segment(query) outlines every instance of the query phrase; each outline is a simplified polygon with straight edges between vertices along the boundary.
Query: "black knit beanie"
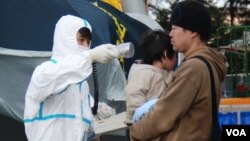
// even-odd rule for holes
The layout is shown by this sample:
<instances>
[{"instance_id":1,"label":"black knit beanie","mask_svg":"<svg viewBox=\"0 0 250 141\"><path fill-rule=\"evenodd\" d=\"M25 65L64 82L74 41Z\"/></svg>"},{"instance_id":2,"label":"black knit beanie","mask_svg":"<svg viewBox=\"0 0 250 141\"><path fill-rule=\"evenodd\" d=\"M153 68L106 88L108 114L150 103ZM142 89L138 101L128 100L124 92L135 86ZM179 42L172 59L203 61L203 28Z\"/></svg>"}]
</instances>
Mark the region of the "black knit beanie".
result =
<instances>
[{"instance_id":1,"label":"black knit beanie","mask_svg":"<svg viewBox=\"0 0 250 141\"><path fill-rule=\"evenodd\" d=\"M171 14L170 23L173 25L179 26L185 28L183 29L188 29L190 30L198 33L203 41L208 41L210 36L211 26L211 18L209 10L201 3L197 1L191 0L187 0L185 1L179 2L173 10Z\"/></svg>"}]
</instances>

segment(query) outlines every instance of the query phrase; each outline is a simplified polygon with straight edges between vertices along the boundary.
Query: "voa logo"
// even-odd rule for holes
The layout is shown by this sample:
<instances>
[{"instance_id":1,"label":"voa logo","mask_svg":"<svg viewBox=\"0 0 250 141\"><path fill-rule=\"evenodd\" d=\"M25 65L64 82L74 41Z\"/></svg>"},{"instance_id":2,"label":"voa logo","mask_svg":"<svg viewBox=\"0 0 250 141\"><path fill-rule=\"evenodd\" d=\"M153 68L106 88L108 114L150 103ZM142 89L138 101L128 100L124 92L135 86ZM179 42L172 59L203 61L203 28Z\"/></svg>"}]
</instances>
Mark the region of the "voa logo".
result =
<instances>
[{"instance_id":1,"label":"voa logo","mask_svg":"<svg viewBox=\"0 0 250 141\"><path fill-rule=\"evenodd\" d=\"M235 136L246 136L246 133L244 129L226 129L227 136L232 136L230 135Z\"/></svg>"}]
</instances>

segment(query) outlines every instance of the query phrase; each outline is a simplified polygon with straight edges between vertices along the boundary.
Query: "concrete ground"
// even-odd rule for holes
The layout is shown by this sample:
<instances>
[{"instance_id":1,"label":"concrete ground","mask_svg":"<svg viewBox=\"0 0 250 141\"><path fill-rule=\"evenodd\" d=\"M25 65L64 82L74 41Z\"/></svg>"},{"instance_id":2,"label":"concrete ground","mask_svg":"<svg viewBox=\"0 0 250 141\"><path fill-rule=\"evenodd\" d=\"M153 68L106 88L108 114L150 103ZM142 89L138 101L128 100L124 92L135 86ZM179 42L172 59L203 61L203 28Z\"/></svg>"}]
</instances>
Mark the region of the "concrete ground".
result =
<instances>
[{"instance_id":1,"label":"concrete ground","mask_svg":"<svg viewBox=\"0 0 250 141\"><path fill-rule=\"evenodd\" d=\"M0 116L0 141L27 141L27 139L25 135L24 126L22 123L11 118L1 115ZM98 141L127 141L125 136L109 135L103 135L99 138L102 139Z\"/></svg>"}]
</instances>

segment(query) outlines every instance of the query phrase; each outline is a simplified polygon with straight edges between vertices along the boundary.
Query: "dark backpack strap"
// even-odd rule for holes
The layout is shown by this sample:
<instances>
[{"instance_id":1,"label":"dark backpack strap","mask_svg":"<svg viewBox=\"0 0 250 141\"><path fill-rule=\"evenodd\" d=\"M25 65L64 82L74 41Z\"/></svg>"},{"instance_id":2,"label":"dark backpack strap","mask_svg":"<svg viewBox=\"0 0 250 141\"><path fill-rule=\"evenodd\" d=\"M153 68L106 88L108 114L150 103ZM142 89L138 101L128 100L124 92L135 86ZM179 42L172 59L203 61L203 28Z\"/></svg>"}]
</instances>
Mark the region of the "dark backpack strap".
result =
<instances>
[{"instance_id":1,"label":"dark backpack strap","mask_svg":"<svg viewBox=\"0 0 250 141\"><path fill-rule=\"evenodd\" d=\"M209 140L214 141L220 141L221 139L221 131L218 120L218 113L216 97L215 83L213 82L215 82L213 73L212 68L209 62L202 56L196 56L191 58L197 58L204 62L206 64L210 74L211 91L212 110L212 124L211 139Z\"/></svg>"}]
</instances>

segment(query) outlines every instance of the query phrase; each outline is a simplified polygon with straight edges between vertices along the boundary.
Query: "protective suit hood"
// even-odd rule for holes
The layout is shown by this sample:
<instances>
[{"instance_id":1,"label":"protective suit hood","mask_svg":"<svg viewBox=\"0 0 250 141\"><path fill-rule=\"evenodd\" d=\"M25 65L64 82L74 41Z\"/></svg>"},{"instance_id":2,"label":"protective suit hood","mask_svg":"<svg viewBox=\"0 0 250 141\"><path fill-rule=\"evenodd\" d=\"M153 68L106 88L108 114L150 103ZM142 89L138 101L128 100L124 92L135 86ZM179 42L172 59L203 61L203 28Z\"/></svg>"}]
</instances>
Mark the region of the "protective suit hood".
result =
<instances>
[{"instance_id":1,"label":"protective suit hood","mask_svg":"<svg viewBox=\"0 0 250 141\"><path fill-rule=\"evenodd\" d=\"M52 56L53 59L59 59L65 55L74 53L75 51L79 51L79 50L76 37L77 33L80 28L85 27L89 28L92 33L92 28L88 21L72 15L64 15L66 16L62 16L56 24L54 35L53 43Z\"/></svg>"}]
</instances>

